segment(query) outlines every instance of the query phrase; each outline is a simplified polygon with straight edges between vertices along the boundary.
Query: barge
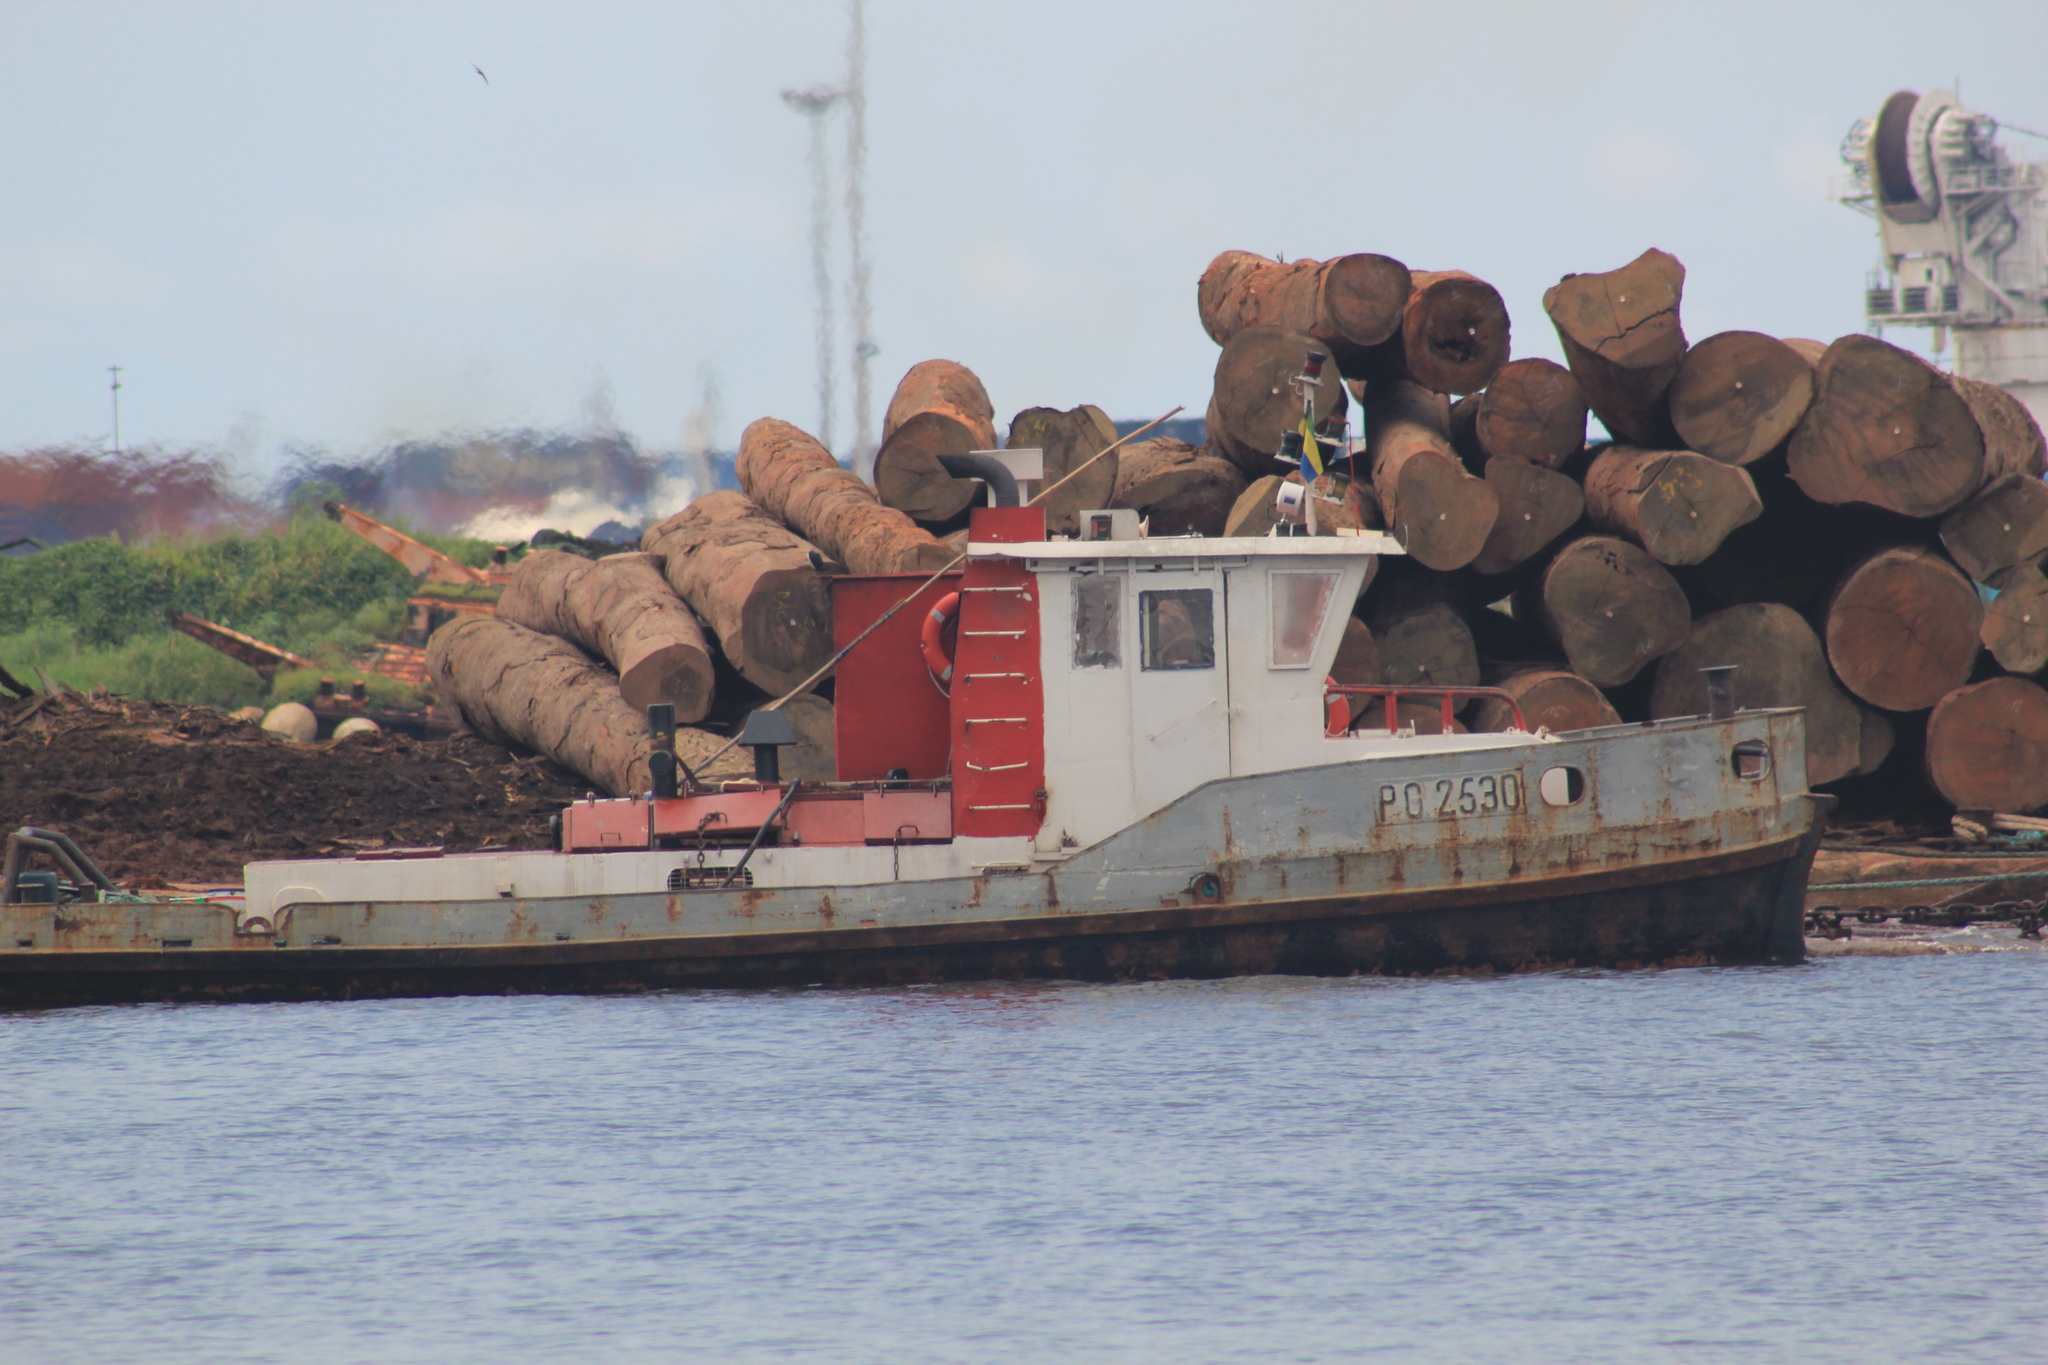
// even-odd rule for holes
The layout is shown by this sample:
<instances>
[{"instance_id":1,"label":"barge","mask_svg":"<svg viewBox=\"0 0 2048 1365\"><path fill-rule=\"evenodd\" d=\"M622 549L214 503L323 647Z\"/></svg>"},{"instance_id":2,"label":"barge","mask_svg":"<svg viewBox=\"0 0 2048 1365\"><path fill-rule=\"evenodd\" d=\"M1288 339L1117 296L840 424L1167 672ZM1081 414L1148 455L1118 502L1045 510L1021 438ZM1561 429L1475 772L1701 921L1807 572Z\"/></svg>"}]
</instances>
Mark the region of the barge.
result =
<instances>
[{"instance_id":1,"label":"barge","mask_svg":"<svg viewBox=\"0 0 2048 1365\"><path fill-rule=\"evenodd\" d=\"M836 680L836 781L782 781L776 713L757 712L739 739L754 749L757 780L700 787L655 744L646 790L563 809L552 850L460 853L423 849L248 865L241 897L181 902L99 899L89 883L68 903L22 903L13 858L0 917L0 1008L168 1000L238 1001L1036 979L1129 980L1279 973L1404 975L1800 961L1803 894L1829 798L1808 792L1798 710L1739 711L1555 734L1518 725L1504 733L1418 733L1404 696L1451 714L1487 688L1339 687L1328 679L1351 605L1394 540L1382 534L1149 539L1125 513L1085 514L1088 539L1048 539L1037 507L977 508L964 568L948 576L834 579L835 632L846 653ZM1354 723L1359 693L1385 720Z\"/></svg>"}]
</instances>

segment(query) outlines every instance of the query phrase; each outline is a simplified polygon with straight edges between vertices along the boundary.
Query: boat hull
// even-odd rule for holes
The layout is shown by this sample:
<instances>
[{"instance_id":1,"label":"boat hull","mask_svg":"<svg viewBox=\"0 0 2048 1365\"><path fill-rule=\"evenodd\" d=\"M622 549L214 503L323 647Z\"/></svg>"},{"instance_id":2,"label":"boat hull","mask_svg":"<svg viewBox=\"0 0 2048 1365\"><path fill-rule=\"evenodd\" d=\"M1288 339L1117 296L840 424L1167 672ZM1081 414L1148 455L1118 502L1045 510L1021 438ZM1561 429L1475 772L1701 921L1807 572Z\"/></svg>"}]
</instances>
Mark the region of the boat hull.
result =
<instances>
[{"instance_id":1,"label":"boat hull","mask_svg":"<svg viewBox=\"0 0 2048 1365\"><path fill-rule=\"evenodd\" d=\"M1594 968L1791 963L1801 960L1803 890L1822 826L1818 804L1804 832L1748 848L1489 885L904 926L488 945L71 952L0 957L0 1007L25 1008L159 1001L249 1002L525 993L603 994L691 988L849 987L979 980L1161 980L1269 974L1426 976Z\"/></svg>"}]
</instances>

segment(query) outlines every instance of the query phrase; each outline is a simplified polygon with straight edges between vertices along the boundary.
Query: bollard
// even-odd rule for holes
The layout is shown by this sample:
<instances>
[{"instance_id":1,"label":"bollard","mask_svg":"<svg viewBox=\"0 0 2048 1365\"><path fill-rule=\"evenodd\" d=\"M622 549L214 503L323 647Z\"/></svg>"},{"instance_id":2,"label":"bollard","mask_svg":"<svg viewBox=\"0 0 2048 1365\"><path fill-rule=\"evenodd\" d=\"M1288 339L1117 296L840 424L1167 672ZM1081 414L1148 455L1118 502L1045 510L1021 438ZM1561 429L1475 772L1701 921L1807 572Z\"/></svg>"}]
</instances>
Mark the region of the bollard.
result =
<instances>
[{"instance_id":1,"label":"bollard","mask_svg":"<svg viewBox=\"0 0 2048 1365\"><path fill-rule=\"evenodd\" d=\"M1737 666L1733 665L1706 666L1700 670L1706 677L1709 707L1708 715L1711 720L1726 720L1733 716L1735 709L1732 678Z\"/></svg>"}]
</instances>

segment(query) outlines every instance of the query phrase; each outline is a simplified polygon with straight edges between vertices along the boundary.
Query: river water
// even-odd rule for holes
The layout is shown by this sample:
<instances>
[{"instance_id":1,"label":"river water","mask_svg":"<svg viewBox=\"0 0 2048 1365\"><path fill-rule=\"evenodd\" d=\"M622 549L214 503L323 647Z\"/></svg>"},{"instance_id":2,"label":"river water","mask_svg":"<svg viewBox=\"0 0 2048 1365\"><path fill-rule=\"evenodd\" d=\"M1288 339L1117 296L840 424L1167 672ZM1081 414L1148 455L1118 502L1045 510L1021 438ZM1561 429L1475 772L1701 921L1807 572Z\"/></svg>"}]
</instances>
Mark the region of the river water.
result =
<instances>
[{"instance_id":1,"label":"river water","mask_svg":"<svg viewBox=\"0 0 2048 1365\"><path fill-rule=\"evenodd\" d=\"M0 1362L1034 1361L2013 1361L2048 1356L2048 954L1833 960L1799 968L1572 974L1435 982L1277 979L1111 986L1055 985L76 1010L0 1017Z\"/></svg>"}]
</instances>

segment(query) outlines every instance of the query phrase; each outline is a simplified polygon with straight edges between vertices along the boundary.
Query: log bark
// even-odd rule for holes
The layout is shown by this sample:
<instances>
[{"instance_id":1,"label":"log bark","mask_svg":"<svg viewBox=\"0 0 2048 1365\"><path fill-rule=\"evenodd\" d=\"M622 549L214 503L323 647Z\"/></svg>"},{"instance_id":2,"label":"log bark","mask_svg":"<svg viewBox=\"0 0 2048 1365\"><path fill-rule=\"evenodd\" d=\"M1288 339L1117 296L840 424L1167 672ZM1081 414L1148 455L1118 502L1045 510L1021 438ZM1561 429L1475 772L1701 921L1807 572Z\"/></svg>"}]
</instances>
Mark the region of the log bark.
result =
<instances>
[{"instance_id":1,"label":"log bark","mask_svg":"<svg viewBox=\"0 0 2048 1365\"><path fill-rule=\"evenodd\" d=\"M1945 516L1939 525L1942 545L1966 573L1984 583L2003 571L2048 551L2048 487L2036 476L2015 472L1991 482L1973 498Z\"/></svg>"},{"instance_id":2,"label":"log bark","mask_svg":"<svg viewBox=\"0 0 2048 1365\"><path fill-rule=\"evenodd\" d=\"M1571 542L1558 552L1536 583L1517 597L1516 616L1539 620L1564 651L1572 670L1601 688L1628 684L1645 665L1681 646L1690 622L1686 597L1670 573L1636 545L1613 537L1593 536Z\"/></svg>"},{"instance_id":3,"label":"log bark","mask_svg":"<svg viewBox=\"0 0 2048 1365\"><path fill-rule=\"evenodd\" d=\"M780 771L784 779L827 782L836 780L835 731L835 709L832 703L814 694L806 694L786 701L780 709L789 719L799 741L797 745L783 750L780 757ZM745 755L748 775L752 772L751 751L736 747L735 752Z\"/></svg>"},{"instance_id":4,"label":"log bark","mask_svg":"<svg viewBox=\"0 0 2048 1365\"><path fill-rule=\"evenodd\" d=\"M1751 331L1724 331L1689 348L1668 391L1671 420L1686 447L1726 464L1750 465L1784 443L1803 416L1813 397L1814 367L1798 350L1775 338Z\"/></svg>"},{"instance_id":5,"label":"log bark","mask_svg":"<svg viewBox=\"0 0 2048 1365\"><path fill-rule=\"evenodd\" d=\"M1321 261L1276 262L1250 252L1225 251L1203 273L1198 286L1198 308L1205 331L1221 346L1250 326L1272 326L1315 338L1347 372L1347 358L1387 340L1400 326L1413 284L1407 266L1386 256L1358 253Z\"/></svg>"},{"instance_id":6,"label":"log bark","mask_svg":"<svg viewBox=\"0 0 2048 1365\"><path fill-rule=\"evenodd\" d=\"M1827 657L1844 685L1864 702L1891 711L1912 711L1931 706L1968 680L1977 655L1984 611L1978 594L1967 578L1937 551L1920 547L1897 547L1876 552L1852 568L1837 588L1824 614Z\"/></svg>"},{"instance_id":7,"label":"log bark","mask_svg":"<svg viewBox=\"0 0 2048 1365\"><path fill-rule=\"evenodd\" d=\"M993 408L982 382L968 368L950 360L926 360L912 367L899 384L886 411L881 444L875 456L874 479L881 502L931 526L953 520L968 508L980 486L976 480L955 478L940 465L938 456L995 448Z\"/></svg>"},{"instance_id":8,"label":"log bark","mask_svg":"<svg viewBox=\"0 0 2048 1365\"><path fill-rule=\"evenodd\" d=\"M1038 488L1048 489L1077 468L1088 465L1083 472L1038 504L1046 513L1048 532L1054 536L1079 533L1081 511L1110 508L1123 451L1112 451L1089 466L1088 462L1118 440L1115 426L1101 409L1087 404L1064 412L1049 408L1031 408L1017 414L1010 425L1006 448L1038 448L1043 452L1044 474Z\"/></svg>"},{"instance_id":9,"label":"log bark","mask_svg":"<svg viewBox=\"0 0 2048 1365\"><path fill-rule=\"evenodd\" d=\"M1862 334L1851 334L1831 344L1816 368L1814 400L1790 439L1787 455L1789 474L1814 501L1831 504L1861 503L1914 517L1936 517L1962 504L1985 483L1984 440L1972 412L1949 378L1909 352Z\"/></svg>"},{"instance_id":10,"label":"log bark","mask_svg":"<svg viewBox=\"0 0 2048 1365\"><path fill-rule=\"evenodd\" d=\"M719 490L697 500L689 508L649 528L642 537L643 550L663 556L668 583L713 630L726 657L743 677L772 696L785 695L825 662L834 650L829 592L810 558L817 550L738 492Z\"/></svg>"},{"instance_id":11,"label":"log bark","mask_svg":"<svg viewBox=\"0 0 2048 1365\"><path fill-rule=\"evenodd\" d=\"M673 704L677 721L686 724L702 719L710 710L715 686L711 647L695 615L665 580L662 560L646 553L616 554L594 561L561 551L542 549L529 552L514 569L497 606L498 617L566 640L607 661L618 674L620 691L627 704L641 711L657 701Z\"/></svg>"},{"instance_id":12,"label":"log bark","mask_svg":"<svg viewBox=\"0 0 2048 1365\"><path fill-rule=\"evenodd\" d=\"M2016 674L2035 674L2048 667L2048 576L2043 573L2038 560L2016 565L2001 575L1998 596L1986 606L1978 637L2001 668Z\"/></svg>"},{"instance_id":13,"label":"log bark","mask_svg":"<svg viewBox=\"0 0 2048 1365\"><path fill-rule=\"evenodd\" d=\"M1568 670L1534 668L1508 675L1494 684L1514 697L1521 706L1530 733L1544 728L1555 734L1621 723L1621 718L1604 695L1591 683ZM1514 728L1513 710L1503 701L1482 697L1473 709L1471 727L1474 732L1499 733Z\"/></svg>"},{"instance_id":14,"label":"log bark","mask_svg":"<svg viewBox=\"0 0 2048 1365\"><path fill-rule=\"evenodd\" d=\"M1217 536L1224 534L1234 505L1247 488L1245 476L1235 463L1176 439L1163 437L1134 443L1121 449L1117 485L1108 506L1135 509L1150 521L1148 533L1154 536L1196 535Z\"/></svg>"},{"instance_id":15,"label":"log bark","mask_svg":"<svg viewBox=\"0 0 2048 1365\"><path fill-rule=\"evenodd\" d=\"M1555 470L1511 456L1496 456L1485 464L1485 481L1499 500L1495 524L1471 566L1477 572L1490 575L1508 572L1532 559L1579 522L1585 511L1585 497L1578 483Z\"/></svg>"},{"instance_id":16,"label":"log bark","mask_svg":"<svg viewBox=\"0 0 2048 1365\"><path fill-rule=\"evenodd\" d=\"M1489 459L1505 456L1556 469L1584 446L1588 405L1576 379L1566 368L1546 359L1530 358L1507 362L1481 392L1461 398L1451 412L1451 434L1454 446L1474 472L1481 471Z\"/></svg>"},{"instance_id":17,"label":"log bark","mask_svg":"<svg viewBox=\"0 0 2048 1365\"><path fill-rule=\"evenodd\" d=\"M494 741L516 745L561 762L612 796L645 789L650 742L643 713L626 703L612 674L570 642L492 617L465 617L434 632L428 643L428 668L439 697L456 709L469 727Z\"/></svg>"},{"instance_id":18,"label":"log bark","mask_svg":"<svg viewBox=\"0 0 2048 1365\"><path fill-rule=\"evenodd\" d=\"M1762 502L1746 471L1691 451L1656 451L1616 445L1608 448L1592 460L1584 475L1586 511L1591 524L1639 543L1655 560L1670 565L1695 565L1710 556L1734 529L1759 518Z\"/></svg>"},{"instance_id":19,"label":"log bark","mask_svg":"<svg viewBox=\"0 0 2048 1365\"><path fill-rule=\"evenodd\" d=\"M1284 433L1298 428L1302 414L1301 392L1291 381L1301 370L1308 351L1327 349L1307 334L1261 326L1246 328L1228 341L1217 361L1207 430L1212 451L1234 461L1250 479L1277 472L1273 460ZM1326 365L1313 393L1317 421L1344 416L1350 403L1337 365Z\"/></svg>"},{"instance_id":20,"label":"log bark","mask_svg":"<svg viewBox=\"0 0 2048 1365\"><path fill-rule=\"evenodd\" d=\"M945 546L901 511L883 505L873 488L843 467L811 435L788 423L767 417L753 422L743 431L735 468L743 490L761 509L805 537L854 574L928 573L944 568L954 557Z\"/></svg>"},{"instance_id":21,"label":"log bark","mask_svg":"<svg viewBox=\"0 0 2048 1365\"><path fill-rule=\"evenodd\" d=\"M994 410L985 388L973 371L954 361L934 358L914 365L898 384L886 409L882 433L883 444L916 413L931 411L946 412L958 418L973 432L981 450L995 447Z\"/></svg>"},{"instance_id":22,"label":"log bark","mask_svg":"<svg viewBox=\"0 0 2048 1365\"><path fill-rule=\"evenodd\" d=\"M1808 783L1827 783L1852 774L1861 763L1862 714L1856 703L1835 684L1816 632L1797 612L1778 603L1755 603L1712 613L1694 622L1683 645L1657 662L1649 713L1656 719L1707 714L1709 706L1703 667L1734 664L1733 688L1738 708L1804 707Z\"/></svg>"},{"instance_id":23,"label":"log bark","mask_svg":"<svg viewBox=\"0 0 2048 1365\"><path fill-rule=\"evenodd\" d=\"M2007 676L1959 688L1942 698L1930 715L1926 740L1926 767L1939 794L1960 809L2027 814L2048 804L2048 692L2029 680Z\"/></svg>"},{"instance_id":24,"label":"log bark","mask_svg":"<svg viewBox=\"0 0 2048 1365\"><path fill-rule=\"evenodd\" d=\"M1949 381L1967 405L1983 439L1985 454L1985 475L1986 483L2012 474L2038 479L2048 470L2048 443L2028 408L2007 391L1997 386L1953 374Z\"/></svg>"},{"instance_id":25,"label":"log bark","mask_svg":"<svg viewBox=\"0 0 2048 1365\"><path fill-rule=\"evenodd\" d=\"M1557 330L1569 366L1594 412L1616 441L1644 447L1680 446L1670 422L1665 395L1687 352L1679 314L1685 269L1673 255L1652 248L1627 265L1609 272L1568 275L1544 294L1544 307Z\"/></svg>"},{"instance_id":26,"label":"log bark","mask_svg":"<svg viewBox=\"0 0 2048 1365\"><path fill-rule=\"evenodd\" d=\"M1367 437L1374 489L1386 526L1417 562L1436 570L1453 570L1471 563L1485 546L1499 514L1500 500L1494 488L1465 469L1448 442L1448 409L1436 393L1404 381L1377 381L1368 390Z\"/></svg>"},{"instance_id":27,"label":"log bark","mask_svg":"<svg viewBox=\"0 0 2048 1365\"><path fill-rule=\"evenodd\" d=\"M1849 776L1867 776L1875 772L1891 754L1896 742L1896 730L1890 718L1885 712L1869 708L1862 708L1858 752L1858 764Z\"/></svg>"}]
</instances>

